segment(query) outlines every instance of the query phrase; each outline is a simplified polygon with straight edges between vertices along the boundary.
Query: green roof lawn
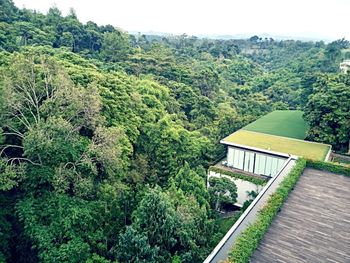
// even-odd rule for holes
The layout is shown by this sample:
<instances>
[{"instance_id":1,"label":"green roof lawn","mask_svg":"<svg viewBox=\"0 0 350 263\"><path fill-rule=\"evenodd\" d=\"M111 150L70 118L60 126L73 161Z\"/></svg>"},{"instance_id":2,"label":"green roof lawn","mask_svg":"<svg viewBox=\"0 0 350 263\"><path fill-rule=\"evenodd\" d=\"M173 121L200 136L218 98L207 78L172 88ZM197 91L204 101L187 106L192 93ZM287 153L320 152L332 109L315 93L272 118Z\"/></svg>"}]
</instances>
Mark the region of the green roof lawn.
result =
<instances>
[{"instance_id":1,"label":"green roof lawn","mask_svg":"<svg viewBox=\"0 0 350 263\"><path fill-rule=\"evenodd\" d=\"M331 146L324 144L311 142L295 139L266 134L244 130L240 130L232 134L222 140L223 143L231 143L253 147L261 149L267 150L299 156L314 160L324 160Z\"/></svg>"},{"instance_id":2,"label":"green roof lawn","mask_svg":"<svg viewBox=\"0 0 350 263\"><path fill-rule=\"evenodd\" d=\"M274 111L262 117L241 129L245 130L280 136L298 139L305 139L308 128L308 125L302 117L303 113L304 112L295 110L277 110L279 111Z\"/></svg>"}]
</instances>

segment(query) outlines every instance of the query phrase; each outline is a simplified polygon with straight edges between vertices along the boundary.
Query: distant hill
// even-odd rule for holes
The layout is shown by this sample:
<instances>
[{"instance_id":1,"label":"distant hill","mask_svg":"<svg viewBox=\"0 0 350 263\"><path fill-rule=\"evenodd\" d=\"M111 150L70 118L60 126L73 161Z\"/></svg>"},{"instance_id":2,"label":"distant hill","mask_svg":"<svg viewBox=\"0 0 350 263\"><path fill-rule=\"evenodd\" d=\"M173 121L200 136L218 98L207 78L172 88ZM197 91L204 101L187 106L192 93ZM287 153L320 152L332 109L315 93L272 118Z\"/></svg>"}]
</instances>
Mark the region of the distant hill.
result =
<instances>
[{"instance_id":1,"label":"distant hill","mask_svg":"<svg viewBox=\"0 0 350 263\"><path fill-rule=\"evenodd\" d=\"M310 34L309 36L300 36L282 35L278 35L270 34L266 33L260 34L240 33L242 34L205 34L193 35L196 37L206 39L204 38L211 39L225 40L234 39L248 39L255 35L263 39L269 39L271 38L278 41L283 40L298 40L307 42L311 41L315 42L320 41L324 41L326 44L334 40L324 37ZM127 32L132 35L145 35L154 38L160 38L164 37L179 36L183 34L175 34L153 31L146 31L142 32L134 31ZM184 35L188 35L185 32Z\"/></svg>"}]
</instances>

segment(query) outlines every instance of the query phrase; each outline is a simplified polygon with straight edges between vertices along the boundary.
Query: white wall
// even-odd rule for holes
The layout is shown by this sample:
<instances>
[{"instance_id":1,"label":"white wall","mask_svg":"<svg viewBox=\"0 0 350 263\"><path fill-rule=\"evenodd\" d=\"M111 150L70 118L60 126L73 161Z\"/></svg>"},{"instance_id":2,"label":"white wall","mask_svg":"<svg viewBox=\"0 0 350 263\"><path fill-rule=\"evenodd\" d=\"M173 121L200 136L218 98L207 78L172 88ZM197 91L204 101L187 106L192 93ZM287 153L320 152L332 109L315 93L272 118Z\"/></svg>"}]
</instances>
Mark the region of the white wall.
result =
<instances>
[{"instance_id":1,"label":"white wall","mask_svg":"<svg viewBox=\"0 0 350 263\"><path fill-rule=\"evenodd\" d=\"M249 200L249 196L248 196L247 192L254 191L258 193L260 192L263 187L264 186L257 185L251 182L236 178L225 175L211 171L209 171L208 178L208 183L210 177L214 177L219 178L223 177L229 179L235 183L237 187L237 201L236 205L241 207L246 200Z\"/></svg>"}]
</instances>

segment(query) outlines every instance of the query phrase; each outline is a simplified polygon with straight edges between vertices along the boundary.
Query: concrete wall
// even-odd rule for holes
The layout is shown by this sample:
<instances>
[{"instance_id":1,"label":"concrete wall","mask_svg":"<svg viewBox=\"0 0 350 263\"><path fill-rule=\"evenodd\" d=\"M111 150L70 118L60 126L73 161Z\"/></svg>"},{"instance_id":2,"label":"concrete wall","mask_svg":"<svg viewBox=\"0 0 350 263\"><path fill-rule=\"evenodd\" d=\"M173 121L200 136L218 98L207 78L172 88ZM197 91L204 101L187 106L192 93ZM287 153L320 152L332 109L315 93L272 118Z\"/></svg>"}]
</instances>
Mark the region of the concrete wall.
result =
<instances>
[{"instance_id":1,"label":"concrete wall","mask_svg":"<svg viewBox=\"0 0 350 263\"><path fill-rule=\"evenodd\" d=\"M229 179L235 183L237 187L237 201L236 205L241 207L246 200L249 200L249 196L248 196L247 192L254 191L258 193L260 192L263 187L264 186L257 185L251 182L236 178L225 175L211 171L209 171L208 178L208 182L210 177L214 177L219 178L223 177Z\"/></svg>"}]
</instances>

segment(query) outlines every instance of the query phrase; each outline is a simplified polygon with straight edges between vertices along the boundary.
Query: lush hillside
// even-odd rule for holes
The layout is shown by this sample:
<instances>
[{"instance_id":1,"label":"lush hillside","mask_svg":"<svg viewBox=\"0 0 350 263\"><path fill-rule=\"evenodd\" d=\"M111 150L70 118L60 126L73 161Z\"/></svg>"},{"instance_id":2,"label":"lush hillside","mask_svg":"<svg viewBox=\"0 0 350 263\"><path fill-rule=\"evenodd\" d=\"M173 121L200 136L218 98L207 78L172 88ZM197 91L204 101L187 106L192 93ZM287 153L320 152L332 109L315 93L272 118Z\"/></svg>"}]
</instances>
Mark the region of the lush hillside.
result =
<instances>
[{"instance_id":1,"label":"lush hillside","mask_svg":"<svg viewBox=\"0 0 350 263\"><path fill-rule=\"evenodd\" d=\"M161 37L128 34L109 25L99 26L92 22L81 24L73 11L65 18L56 7L45 14L18 8L9 0L0 0L0 237L0 261L17 262L202 262L221 236L218 232L215 191L208 192L206 188L206 168L223 155L224 149L219 144L219 140L272 110L297 109L303 110L310 125L309 138L331 144L338 150L345 150L348 144L350 128L349 116L350 76L338 73L338 63L349 54L343 51L350 45L346 40L340 40L327 45L323 42L277 41L255 37L247 40L208 40L189 36Z\"/></svg>"}]
</instances>

